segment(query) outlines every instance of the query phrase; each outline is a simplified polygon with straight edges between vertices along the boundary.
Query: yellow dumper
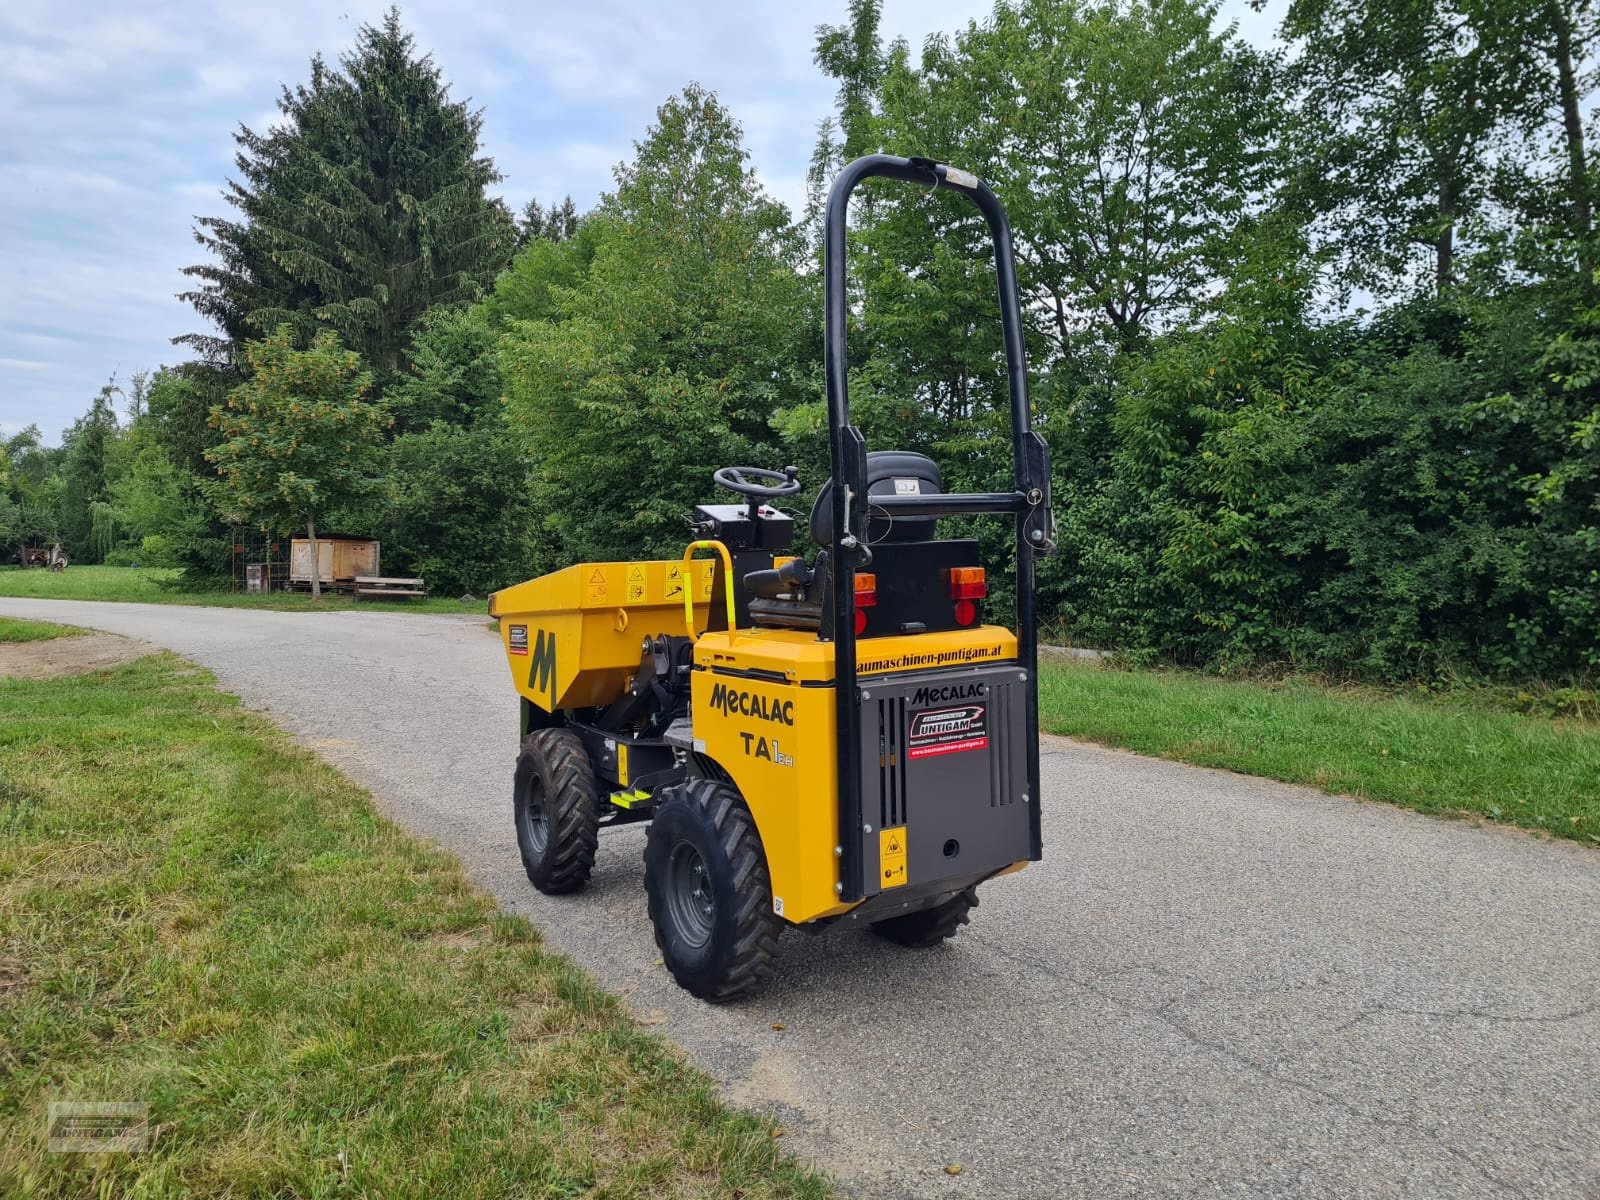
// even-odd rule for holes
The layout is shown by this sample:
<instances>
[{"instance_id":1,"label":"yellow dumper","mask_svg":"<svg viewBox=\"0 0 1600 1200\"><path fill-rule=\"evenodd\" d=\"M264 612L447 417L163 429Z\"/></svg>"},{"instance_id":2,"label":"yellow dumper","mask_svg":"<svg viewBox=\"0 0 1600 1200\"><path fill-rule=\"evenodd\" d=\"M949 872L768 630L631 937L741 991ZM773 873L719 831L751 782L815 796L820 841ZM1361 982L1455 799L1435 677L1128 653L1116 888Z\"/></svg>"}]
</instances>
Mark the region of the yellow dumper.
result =
<instances>
[{"instance_id":1,"label":"yellow dumper","mask_svg":"<svg viewBox=\"0 0 1600 1200\"><path fill-rule=\"evenodd\" d=\"M516 833L529 879L545 893L573 892L588 883L602 824L649 819L644 871L649 912L666 965L681 985L707 1001L731 1000L766 975L778 936L786 926L858 921L904 946L933 946L967 924L979 884L1040 857L1034 559L1054 549L1047 446L1030 428L1019 311L1007 220L995 195L972 175L929 160L871 156L848 165L831 190L825 228L825 348L833 471L807 522L812 557L796 553L794 519L771 503L801 491L795 469L723 468L713 478L742 501L695 508L695 537L679 559L577 564L490 597L521 704L523 745L513 786ZM1013 429L1014 483L1008 492L945 494L939 466L918 453L869 452L848 418L844 345L844 211L852 189L872 175L944 187L972 199L988 221L994 240ZM986 623L987 576L977 540L938 538L938 518L958 514L999 514L1014 528L1016 620Z\"/></svg>"}]
</instances>

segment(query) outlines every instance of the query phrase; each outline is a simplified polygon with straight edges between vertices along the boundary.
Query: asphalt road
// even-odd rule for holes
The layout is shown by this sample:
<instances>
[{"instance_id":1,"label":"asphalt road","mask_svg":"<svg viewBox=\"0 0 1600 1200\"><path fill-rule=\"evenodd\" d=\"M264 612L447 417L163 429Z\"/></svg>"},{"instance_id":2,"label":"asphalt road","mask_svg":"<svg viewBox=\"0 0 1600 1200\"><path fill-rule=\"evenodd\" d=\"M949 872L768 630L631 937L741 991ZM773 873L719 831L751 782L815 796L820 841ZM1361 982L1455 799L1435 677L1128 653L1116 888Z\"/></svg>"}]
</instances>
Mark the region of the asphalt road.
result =
<instances>
[{"instance_id":1,"label":"asphalt road","mask_svg":"<svg viewBox=\"0 0 1600 1200\"><path fill-rule=\"evenodd\" d=\"M593 886L577 898L538 896L520 872L509 813L517 711L499 645L478 618L352 613L315 614L0 599L0 613L89 625L171 646L370 788L393 818L457 852L472 873L722 1081L731 1099L780 1113L792 1148L833 1169L851 1193L869 1197L1600 1197L1600 853L1051 738L1044 750L1046 862L986 886L972 925L948 947L913 953L855 931L787 936L776 976L757 998L728 1008L705 1007L678 990L660 966L645 916L639 827L604 833Z\"/></svg>"}]
</instances>

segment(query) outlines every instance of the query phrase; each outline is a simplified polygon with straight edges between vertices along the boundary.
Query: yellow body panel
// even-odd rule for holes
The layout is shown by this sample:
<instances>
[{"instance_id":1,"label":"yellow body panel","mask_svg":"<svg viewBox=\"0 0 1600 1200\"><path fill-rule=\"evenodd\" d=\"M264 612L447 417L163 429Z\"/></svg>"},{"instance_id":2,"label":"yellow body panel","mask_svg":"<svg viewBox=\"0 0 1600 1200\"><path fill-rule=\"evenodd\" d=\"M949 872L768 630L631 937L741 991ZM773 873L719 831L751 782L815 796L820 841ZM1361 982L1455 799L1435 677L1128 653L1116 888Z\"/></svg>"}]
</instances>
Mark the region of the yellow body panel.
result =
<instances>
[{"instance_id":1,"label":"yellow body panel","mask_svg":"<svg viewBox=\"0 0 1600 1200\"><path fill-rule=\"evenodd\" d=\"M640 562L582 563L494 593L490 597L489 612L499 619L503 646L517 691L546 711L611 703L623 693L640 663L643 637L685 634L684 590L689 588L698 626L705 625L715 566L710 560L687 565L675 560Z\"/></svg>"},{"instance_id":2,"label":"yellow body panel","mask_svg":"<svg viewBox=\"0 0 1600 1200\"><path fill-rule=\"evenodd\" d=\"M838 902L835 885L839 882L835 715L834 646L803 630L750 629L702 634L696 645L691 711L696 747L729 773L754 816L769 866L775 912L799 924L853 908ZM863 676L992 663L1016 658L1016 635L1001 627L985 626L972 629L872 639L857 644L858 672ZM750 677L753 670L782 676L782 681Z\"/></svg>"},{"instance_id":3,"label":"yellow body panel","mask_svg":"<svg viewBox=\"0 0 1600 1200\"><path fill-rule=\"evenodd\" d=\"M828 683L834 679L834 644L819 641L813 632L777 629L744 629L702 634L695 646L696 667L776 673L795 683ZM1017 651L1016 635L1002 627L984 625L965 630L912 634L857 641L857 669L860 676L968 665L978 666L1015 659Z\"/></svg>"},{"instance_id":4,"label":"yellow body panel","mask_svg":"<svg viewBox=\"0 0 1600 1200\"><path fill-rule=\"evenodd\" d=\"M776 912L790 921L802 922L849 907L840 904L834 887L839 878L833 848L838 844L833 690L696 672L693 682L693 724L697 750L709 756L730 774L753 815L768 863Z\"/></svg>"}]
</instances>

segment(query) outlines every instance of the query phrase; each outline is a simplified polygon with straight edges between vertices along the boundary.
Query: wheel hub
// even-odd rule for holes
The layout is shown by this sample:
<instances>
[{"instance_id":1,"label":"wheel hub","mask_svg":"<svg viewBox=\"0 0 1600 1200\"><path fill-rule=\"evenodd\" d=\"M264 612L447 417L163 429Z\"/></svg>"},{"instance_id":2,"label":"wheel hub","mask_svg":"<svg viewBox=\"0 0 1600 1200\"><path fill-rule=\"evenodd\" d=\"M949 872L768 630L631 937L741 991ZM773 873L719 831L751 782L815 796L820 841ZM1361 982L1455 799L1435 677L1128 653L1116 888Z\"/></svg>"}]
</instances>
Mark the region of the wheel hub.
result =
<instances>
[{"instance_id":1,"label":"wheel hub","mask_svg":"<svg viewBox=\"0 0 1600 1200\"><path fill-rule=\"evenodd\" d=\"M525 810L525 821L527 838L536 854L542 854L547 846L549 837L549 825L543 788L536 778L531 784Z\"/></svg>"},{"instance_id":2,"label":"wheel hub","mask_svg":"<svg viewBox=\"0 0 1600 1200\"><path fill-rule=\"evenodd\" d=\"M715 903L712 895L710 879L701 855L693 845L685 841L677 844L673 849L669 866L668 906L674 924L685 941L696 947L703 946L710 939L715 917Z\"/></svg>"}]
</instances>

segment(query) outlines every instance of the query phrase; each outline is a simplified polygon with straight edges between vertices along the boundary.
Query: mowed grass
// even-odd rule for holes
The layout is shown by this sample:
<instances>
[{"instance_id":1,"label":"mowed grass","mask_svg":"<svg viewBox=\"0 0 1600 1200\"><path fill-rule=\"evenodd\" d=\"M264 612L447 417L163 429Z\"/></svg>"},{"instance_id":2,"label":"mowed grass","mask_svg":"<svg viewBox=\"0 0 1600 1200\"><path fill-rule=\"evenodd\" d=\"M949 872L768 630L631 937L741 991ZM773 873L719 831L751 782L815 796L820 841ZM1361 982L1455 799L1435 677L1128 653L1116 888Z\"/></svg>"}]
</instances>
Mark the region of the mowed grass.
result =
<instances>
[{"instance_id":1,"label":"mowed grass","mask_svg":"<svg viewBox=\"0 0 1600 1200\"><path fill-rule=\"evenodd\" d=\"M418 843L376 814L369 796L214 688L211 677L167 654L103 673L39 683L0 679L0 1195L11 1197L337 1197L825 1197L830 1184L782 1154L767 1122L720 1106L709 1081L544 943L527 921L502 914L446 854ZM144 1153L48 1153L44 1120L49 1100L147 1102L153 1141Z\"/></svg>"},{"instance_id":2,"label":"mowed grass","mask_svg":"<svg viewBox=\"0 0 1600 1200\"><path fill-rule=\"evenodd\" d=\"M40 622L0 616L0 643L20 643L54 639L59 637L83 635L87 630L45 622Z\"/></svg>"},{"instance_id":3,"label":"mowed grass","mask_svg":"<svg viewBox=\"0 0 1600 1200\"><path fill-rule=\"evenodd\" d=\"M165 586L180 573L173 569L94 566L72 566L59 573L16 567L0 567L0 597L137 602L287 610L336 611L340 610L480 613L486 610L486 596L464 606L457 597L430 596L425 599L362 601L330 594L314 602L308 593L279 592L259 594L225 591L184 591Z\"/></svg>"},{"instance_id":4,"label":"mowed grass","mask_svg":"<svg viewBox=\"0 0 1600 1200\"><path fill-rule=\"evenodd\" d=\"M1042 663L1040 677L1041 726L1046 730L1191 764L1222 768L1394 804L1431 814L1487 818L1591 844L1600 844L1600 724L1512 714L1443 700L1417 700L1365 689L1334 690L1303 682L1267 683L1223 680L1179 671L1125 671L1090 664Z\"/></svg>"}]
</instances>

